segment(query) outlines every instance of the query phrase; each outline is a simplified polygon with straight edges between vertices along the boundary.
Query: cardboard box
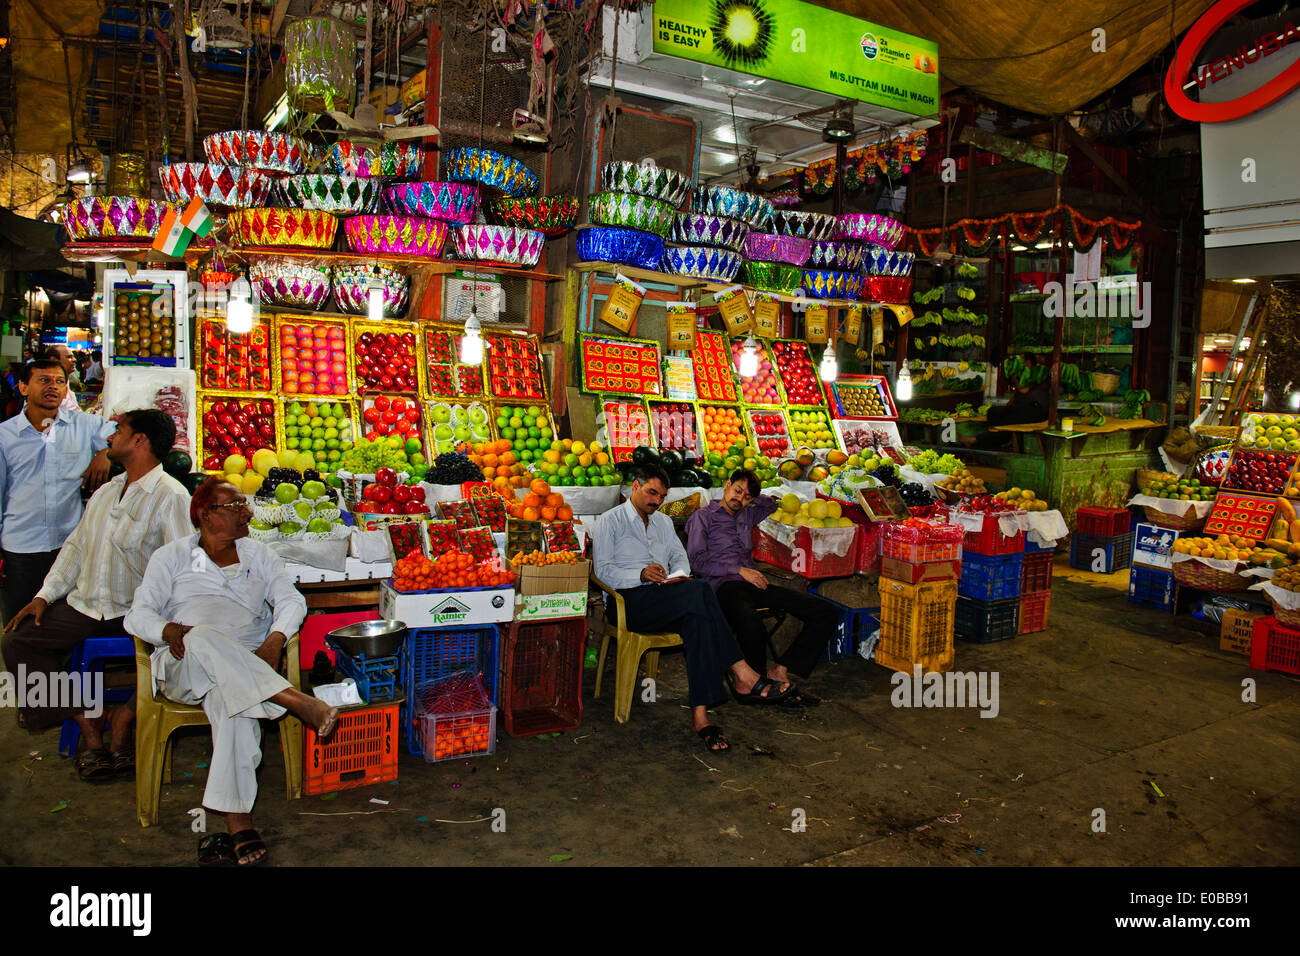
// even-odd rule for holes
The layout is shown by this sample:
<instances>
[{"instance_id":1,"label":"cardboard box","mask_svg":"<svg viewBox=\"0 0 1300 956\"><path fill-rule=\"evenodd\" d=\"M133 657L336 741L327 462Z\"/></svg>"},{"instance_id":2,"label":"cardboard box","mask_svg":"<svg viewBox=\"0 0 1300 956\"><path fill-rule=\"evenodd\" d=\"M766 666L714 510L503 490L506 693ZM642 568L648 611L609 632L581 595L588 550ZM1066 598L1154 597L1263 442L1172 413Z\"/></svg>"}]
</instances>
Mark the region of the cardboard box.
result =
<instances>
[{"instance_id":1,"label":"cardboard box","mask_svg":"<svg viewBox=\"0 0 1300 956\"><path fill-rule=\"evenodd\" d=\"M1253 612L1230 608L1224 610L1222 618L1219 649L1250 657L1254 621L1265 615L1261 612Z\"/></svg>"},{"instance_id":2,"label":"cardboard box","mask_svg":"<svg viewBox=\"0 0 1300 956\"><path fill-rule=\"evenodd\" d=\"M590 562L583 560L571 565L525 566L520 568L518 581L520 594L515 619L527 621L586 616Z\"/></svg>"},{"instance_id":3,"label":"cardboard box","mask_svg":"<svg viewBox=\"0 0 1300 956\"><path fill-rule=\"evenodd\" d=\"M516 610L516 621L533 621L580 617L585 617L587 612L588 592L584 590L580 592L559 593L536 595L519 595Z\"/></svg>"},{"instance_id":4,"label":"cardboard box","mask_svg":"<svg viewBox=\"0 0 1300 956\"><path fill-rule=\"evenodd\" d=\"M410 628L433 627L449 627L508 622L513 620L515 612L515 593L513 588L485 588L462 590L440 590L406 593L396 592L388 580L380 584L379 614L382 618L402 621Z\"/></svg>"},{"instance_id":5,"label":"cardboard box","mask_svg":"<svg viewBox=\"0 0 1300 956\"><path fill-rule=\"evenodd\" d=\"M956 580L961 578L961 560L919 563L915 564L891 556L881 556L880 576L910 584L933 580Z\"/></svg>"}]
</instances>

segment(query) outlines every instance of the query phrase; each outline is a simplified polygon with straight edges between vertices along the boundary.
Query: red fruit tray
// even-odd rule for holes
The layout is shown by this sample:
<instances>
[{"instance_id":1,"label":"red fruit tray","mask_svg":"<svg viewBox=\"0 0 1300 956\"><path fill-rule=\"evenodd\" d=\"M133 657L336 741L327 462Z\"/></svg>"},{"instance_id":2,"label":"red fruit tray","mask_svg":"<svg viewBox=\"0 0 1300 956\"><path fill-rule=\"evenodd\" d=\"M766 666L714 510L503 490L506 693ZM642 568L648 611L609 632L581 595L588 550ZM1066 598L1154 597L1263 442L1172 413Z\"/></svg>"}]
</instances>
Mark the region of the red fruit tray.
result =
<instances>
[{"instance_id":1,"label":"red fruit tray","mask_svg":"<svg viewBox=\"0 0 1300 956\"><path fill-rule=\"evenodd\" d=\"M417 323L396 321L372 322L354 319L351 323L351 335L354 357L353 369L358 393L391 393L416 394L426 392L424 357L421 353L422 344L417 335Z\"/></svg>"},{"instance_id":2,"label":"red fruit tray","mask_svg":"<svg viewBox=\"0 0 1300 956\"><path fill-rule=\"evenodd\" d=\"M271 358L274 390L288 397L343 396L352 393L354 357L347 320L321 319L315 316L281 315L276 317L272 326Z\"/></svg>"},{"instance_id":3,"label":"red fruit tray","mask_svg":"<svg viewBox=\"0 0 1300 956\"><path fill-rule=\"evenodd\" d=\"M1283 493L1294 470L1298 456L1294 453L1234 448L1220 485L1221 489L1235 489L1262 495L1279 495Z\"/></svg>"},{"instance_id":4,"label":"red fruit tray","mask_svg":"<svg viewBox=\"0 0 1300 956\"><path fill-rule=\"evenodd\" d=\"M770 345L781 384L789 405L825 406L826 401L818 372L811 359L807 343L801 340L775 340Z\"/></svg>"},{"instance_id":5,"label":"red fruit tray","mask_svg":"<svg viewBox=\"0 0 1300 956\"><path fill-rule=\"evenodd\" d=\"M198 404L199 419L196 442L199 461L205 470L218 470L220 466L208 468L212 458L224 459L232 454L241 454L251 463L253 453L262 448L275 449L284 445L277 439L282 433L280 414L272 398L250 398L246 393L204 393Z\"/></svg>"},{"instance_id":6,"label":"red fruit tray","mask_svg":"<svg viewBox=\"0 0 1300 956\"><path fill-rule=\"evenodd\" d=\"M661 375L661 346L657 341L649 340L608 338L583 335L581 345L582 389L588 392L627 395L663 395Z\"/></svg>"},{"instance_id":7,"label":"red fruit tray","mask_svg":"<svg viewBox=\"0 0 1300 956\"><path fill-rule=\"evenodd\" d=\"M764 407L781 407L785 402L771 356L762 343L758 343L758 372L753 376L748 378L738 375L739 364L744 346L744 339L733 338L730 343L732 367L737 369L737 376L742 402L748 405Z\"/></svg>"},{"instance_id":8,"label":"red fruit tray","mask_svg":"<svg viewBox=\"0 0 1300 956\"><path fill-rule=\"evenodd\" d=\"M599 406L604 415L604 424L608 448L615 462L630 461L633 450L638 447L651 445L650 416L644 401L614 398L604 398Z\"/></svg>"},{"instance_id":9,"label":"red fruit tray","mask_svg":"<svg viewBox=\"0 0 1300 956\"><path fill-rule=\"evenodd\" d=\"M437 397L481 397L486 395L483 378L483 365L461 365L459 359L462 335L455 331L440 329L429 329L425 333L426 375L428 394Z\"/></svg>"},{"instance_id":10,"label":"red fruit tray","mask_svg":"<svg viewBox=\"0 0 1300 956\"><path fill-rule=\"evenodd\" d=\"M701 437L695 409L691 402L652 402L648 404L655 446L660 450L673 450L697 457L701 450Z\"/></svg>"},{"instance_id":11,"label":"red fruit tray","mask_svg":"<svg viewBox=\"0 0 1300 956\"><path fill-rule=\"evenodd\" d=\"M500 399L539 401L546 399L544 376L536 338L499 334L487 336L487 355L485 363L492 395Z\"/></svg>"},{"instance_id":12,"label":"red fruit tray","mask_svg":"<svg viewBox=\"0 0 1300 956\"><path fill-rule=\"evenodd\" d=\"M754 408L746 406L743 411L750 432L755 438L756 446L761 454L772 459L781 459L793 449L789 426L783 411L778 408Z\"/></svg>"},{"instance_id":13,"label":"red fruit tray","mask_svg":"<svg viewBox=\"0 0 1300 956\"><path fill-rule=\"evenodd\" d=\"M270 349L271 339L269 322L257 319L250 332L241 334L229 332L223 319L203 319L201 323L199 356L201 364L200 387L204 389L263 392L270 392L274 384L270 366Z\"/></svg>"},{"instance_id":14,"label":"red fruit tray","mask_svg":"<svg viewBox=\"0 0 1300 956\"><path fill-rule=\"evenodd\" d=\"M692 354L698 401L733 403L739 401L739 394L732 369L730 352L722 334L714 331L698 330L696 334L696 347Z\"/></svg>"},{"instance_id":15,"label":"red fruit tray","mask_svg":"<svg viewBox=\"0 0 1300 956\"><path fill-rule=\"evenodd\" d=\"M1256 540L1265 539L1277 509L1276 499L1231 491L1220 491L1205 525L1204 533L1238 535Z\"/></svg>"}]
</instances>

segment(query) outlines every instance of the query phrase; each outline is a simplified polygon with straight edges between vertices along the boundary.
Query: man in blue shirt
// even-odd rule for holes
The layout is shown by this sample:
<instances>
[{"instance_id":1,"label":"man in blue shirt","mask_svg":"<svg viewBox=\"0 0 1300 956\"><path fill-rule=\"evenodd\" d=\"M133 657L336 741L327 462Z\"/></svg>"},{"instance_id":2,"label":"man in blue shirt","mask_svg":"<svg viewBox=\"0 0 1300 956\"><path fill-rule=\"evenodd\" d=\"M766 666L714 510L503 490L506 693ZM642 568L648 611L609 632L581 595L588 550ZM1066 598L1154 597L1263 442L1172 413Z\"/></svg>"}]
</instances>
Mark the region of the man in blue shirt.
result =
<instances>
[{"instance_id":1,"label":"man in blue shirt","mask_svg":"<svg viewBox=\"0 0 1300 956\"><path fill-rule=\"evenodd\" d=\"M686 551L678 538L671 519L657 512L670 486L667 476L659 466L643 467L627 501L597 518L593 532L593 557L596 576L623 597L628 627L639 632L680 634L683 642L694 728L711 752L720 753L731 749L720 729L709 722L707 710L726 699L722 678L725 671L732 671L736 700L748 704L777 704L795 691L789 684L779 684L758 673L747 663L707 580L691 579Z\"/></svg>"},{"instance_id":2,"label":"man in blue shirt","mask_svg":"<svg viewBox=\"0 0 1300 956\"><path fill-rule=\"evenodd\" d=\"M67 391L65 374L59 361L41 360L25 365L19 389L27 401L22 413L0 424L0 549L4 568L3 607L6 622L33 599L57 557L58 551L83 514L81 488L93 491L106 480L111 466L106 453L108 439L117 427L114 422L77 411L60 409Z\"/></svg>"}]
</instances>

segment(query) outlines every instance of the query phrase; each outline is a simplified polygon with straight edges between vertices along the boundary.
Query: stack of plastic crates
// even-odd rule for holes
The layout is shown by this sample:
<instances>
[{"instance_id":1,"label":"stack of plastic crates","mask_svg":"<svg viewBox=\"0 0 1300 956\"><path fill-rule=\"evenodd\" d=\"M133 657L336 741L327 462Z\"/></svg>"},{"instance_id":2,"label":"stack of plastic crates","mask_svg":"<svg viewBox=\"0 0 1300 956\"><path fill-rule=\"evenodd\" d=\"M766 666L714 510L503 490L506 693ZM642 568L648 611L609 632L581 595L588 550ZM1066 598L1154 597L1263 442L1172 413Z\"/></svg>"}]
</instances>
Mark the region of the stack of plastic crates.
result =
<instances>
[{"instance_id":1,"label":"stack of plastic crates","mask_svg":"<svg viewBox=\"0 0 1300 956\"><path fill-rule=\"evenodd\" d=\"M304 725L303 772L303 794L311 796L396 780L398 775L398 747L399 703L394 702L341 711L334 733L322 744L312 727Z\"/></svg>"},{"instance_id":2,"label":"stack of plastic crates","mask_svg":"<svg viewBox=\"0 0 1300 956\"><path fill-rule=\"evenodd\" d=\"M1018 631L1020 596L1023 583L1025 532L1019 531L1013 535L1002 535L998 516L985 514L980 532L968 531L965 537L961 580L955 614L955 634L962 639L984 643L1016 637Z\"/></svg>"},{"instance_id":3,"label":"stack of plastic crates","mask_svg":"<svg viewBox=\"0 0 1300 956\"><path fill-rule=\"evenodd\" d=\"M1127 510L1097 507L1080 507L1076 516L1076 530L1070 545L1070 565L1077 569L1099 573L1110 573L1130 566L1133 546L1133 537L1130 527L1131 516Z\"/></svg>"},{"instance_id":4,"label":"stack of plastic crates","mask_svg":"<svg viewBox=\"0 0 1300 956\"><path fill-rule=\"evenodd\" d=\"M489 703L496 701L499 660L499 632L497 626L488 624L459 627L412 629L403 645L400 657L402 686L406 697L402 710L403 732L410 754L423 755L422 738L416 727L414 707L418 684L466 670L482 676Z\"/></svg>"},{"instance_id":5,"label":"stack of plastic crates","mask_svg":"<svg viewBox=\"0 0 1300 956\"><path fill-rule=\"evenodd\" d=\"M424 758L430 763L459 758L494 754L497 707L492 704L482 674L463 671L448 676L421 682L416 687L413 702L415 722L415 735L419 737Z\"/></svg>"},{"instance_id":6,"label":"stack of plastic crates","mask_svg":"<svg viewBox=\"0 0 1300 956\"><path fill-rule=\"evenodd\" d=\"M1054 550L1050 549L1029 550L1029 540L1023 562L1019 617L1019 634L1026 634L1046 630L1049 618L1053 572Z\"/></svg>"},{"instance_id":7,"label":"stack of plastic crates","mask_svg":"<svg viewBox=\"0 0 1300 956\"><path fill-rule=\"evenodd\" d=\"M583 656L586 638L586 618L570 618L532 623L518 622L509 623L502 643L499 703L504 730L510 735L517 738L572 729L580 725L582 710L581 696Z\"/></svg>"},{"instance_id":8,"label":"stack of plastic crates","mask_svg":"<svg viewBox=\"0 0 1300 956\"><path fill-rule=\"evenodd\" d=\"M1166 611L1174 611L1177 595L1177 584L1173 577L1171 555L1175 541L1190 532L1139 522L1134 528L1128 599L1131 603Z\"/></svg>"},{"instance_id":9,"label":"stack of plastic crates","mask_svg":"<svg viewBox=\"0 0 1300 956\"><path fill-rule=\"evenodd\" d=\"M879 607L853 607L840 603L821 594L816 584L809 584L807 593L816 597L835 608L838 618L836 632L829 642L826 651L819 660L832 662L855 656L863 640L870 636L877 629L880 611Z\"/></svg>"},{"instance_id":10,"label":"stack of plastic crates","mask_svg":"<svg viewBox=\"0 0 1300 956\"><path fill-rule=\"evenodd\" d=\"M879 582L881 603L880 614L880 639L875 648L875 660L884 667L910 674L918 664L924 672L945 672L952 669L955 657L953 643L955 606L957 599L957 581L932 581L910 584L882 577Z\"/></svg>"}]
</instances>

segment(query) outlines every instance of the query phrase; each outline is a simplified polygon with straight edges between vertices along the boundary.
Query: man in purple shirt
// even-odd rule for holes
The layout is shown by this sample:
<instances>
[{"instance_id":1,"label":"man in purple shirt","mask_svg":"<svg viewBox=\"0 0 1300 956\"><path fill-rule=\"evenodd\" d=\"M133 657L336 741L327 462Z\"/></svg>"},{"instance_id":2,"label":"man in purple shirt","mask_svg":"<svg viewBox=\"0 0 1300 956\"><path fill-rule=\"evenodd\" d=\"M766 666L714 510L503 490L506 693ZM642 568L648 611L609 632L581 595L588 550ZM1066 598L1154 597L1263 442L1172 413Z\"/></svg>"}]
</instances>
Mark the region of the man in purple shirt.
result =
<instances>
[{"instance_id":1,"label":"man in purple shirt","mask_svg":"<svg viewBox=\"0 0 1300 956\"><path fill-rule=\"evenodd\" d=\"M790 672L807 678L833 636L839 620L831 605L817 597L771 584L757 568L752 556L753 528L777 509L778 503L774 497L760 495L760 484L754 472L737 469L723 488L723 498L696 512L687 522L688 542L687 553L692 568L709 582L751 668L781 685L788 682ZM762 608L785 611L804 623L796 639L771 668L767 670L766 629L758 612ZM810 694L801 693L782 703L812 704L817 702Z\"/></svg>"}]
</instances>

